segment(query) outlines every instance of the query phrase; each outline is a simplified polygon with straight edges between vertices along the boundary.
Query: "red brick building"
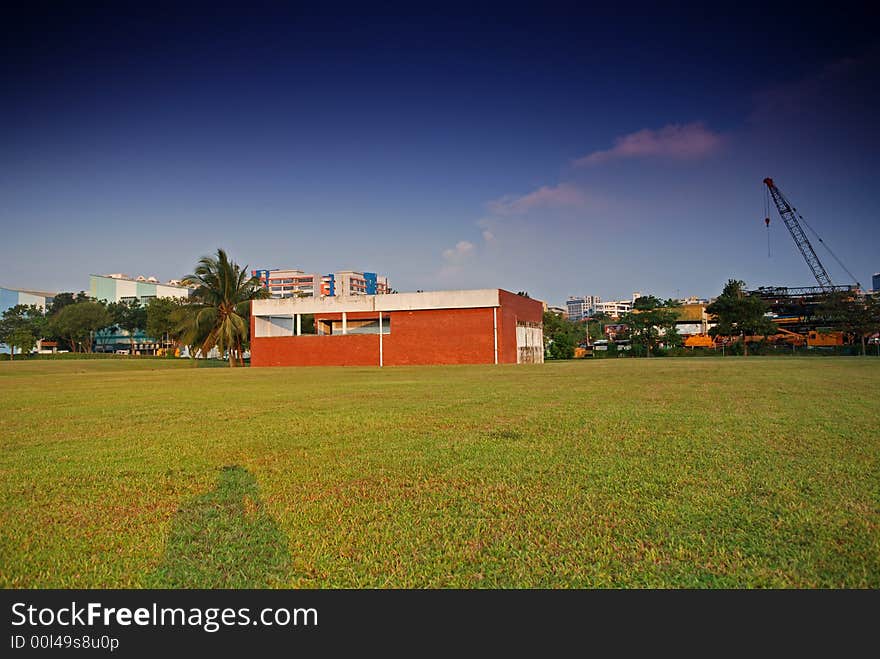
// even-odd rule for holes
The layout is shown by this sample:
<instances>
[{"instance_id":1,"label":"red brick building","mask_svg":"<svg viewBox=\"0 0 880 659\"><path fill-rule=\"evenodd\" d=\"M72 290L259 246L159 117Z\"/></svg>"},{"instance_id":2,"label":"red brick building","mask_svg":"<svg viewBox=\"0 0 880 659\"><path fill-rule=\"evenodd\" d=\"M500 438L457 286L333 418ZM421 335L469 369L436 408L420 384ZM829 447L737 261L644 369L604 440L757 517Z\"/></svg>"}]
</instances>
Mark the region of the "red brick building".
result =
<instances>
[{"instance_id":1,"label":"red brick building","mask_svg":"<svg viewBox=\"0 0 880 659\"><path fill-rule=\"evenodd\" d=\"M339 297L254 300L251 310L251 366L263 366L372 365L534 363L543 362L542 303L501 289L469 290Z\"/></svg>"}]
</instances>

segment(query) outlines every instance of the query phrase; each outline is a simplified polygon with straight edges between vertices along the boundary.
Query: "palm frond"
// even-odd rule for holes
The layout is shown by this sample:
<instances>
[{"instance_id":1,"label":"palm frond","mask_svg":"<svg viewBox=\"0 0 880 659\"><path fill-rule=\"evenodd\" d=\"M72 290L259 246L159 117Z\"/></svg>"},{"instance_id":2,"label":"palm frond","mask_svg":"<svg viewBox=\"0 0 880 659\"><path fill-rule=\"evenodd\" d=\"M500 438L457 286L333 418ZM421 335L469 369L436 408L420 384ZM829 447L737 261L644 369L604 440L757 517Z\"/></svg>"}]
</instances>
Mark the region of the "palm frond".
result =
<instances>
[{"instance_id":1,"label":"palm frond","mask_svg":"<svg viewBox=\"0 0 880 659\"><path fill-rule=\"evenodd\" d=\"M200 345L204 354L216 347L222 352L229 352L231 362L234 354L248 338L249 326L250 300L261 299L269 296L257 277L249 276L247 267L243 268L229 259L225 250L218 248L216 255L200 257L193 274L185 276L184 282L195 285L191 298L191 308L187 316L186 336Z\"/></svg>"}]
</instances>

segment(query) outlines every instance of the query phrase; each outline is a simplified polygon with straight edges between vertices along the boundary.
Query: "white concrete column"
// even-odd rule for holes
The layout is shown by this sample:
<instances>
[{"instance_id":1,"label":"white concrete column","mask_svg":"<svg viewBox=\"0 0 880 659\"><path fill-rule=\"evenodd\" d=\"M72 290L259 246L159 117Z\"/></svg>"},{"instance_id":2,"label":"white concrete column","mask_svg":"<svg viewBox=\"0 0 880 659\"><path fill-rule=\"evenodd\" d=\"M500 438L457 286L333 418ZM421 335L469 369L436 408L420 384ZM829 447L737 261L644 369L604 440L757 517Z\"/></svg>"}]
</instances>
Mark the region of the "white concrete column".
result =
<instances>
[{"instance_id":1,"label":"white concrete column","mask_svg":"<svg viewBox=\"0 0 880 659\"><path fill-rule=\"evenodd\" d=\"M345 335L347 334L347 314L346 312L342 312L342 334Z\"/></svg>"},{"instance_id":2,"label":"white concrete column","mask_svg":"<svg viewBox=\"0 0 880 659\"><path fill-rule=\"evenodd\" d=\"M379 366L382 367L383 365L383 324L382 315L380 311L379 318Z\"/></svg>"},{"instance_id":3,"label":"white concrete column","mask_svg":"<svg viewBox=\"0 0 880 659\"><path fill-rule=\"evenodd\" d=\"M494 346L494 364L498 365L498 338L497 315L497 307L493 307L493 324Z\"/></svg>"},{"instance_id":4,"label":"white concrete column","mask_svg":"<svg viewBox=\"0 0 880 659\"><path fill-rule=\"evenodd\" d=\"M296 335L299 336L301 335L301 314L296 314Z\"/></svg>"}]
</instances>

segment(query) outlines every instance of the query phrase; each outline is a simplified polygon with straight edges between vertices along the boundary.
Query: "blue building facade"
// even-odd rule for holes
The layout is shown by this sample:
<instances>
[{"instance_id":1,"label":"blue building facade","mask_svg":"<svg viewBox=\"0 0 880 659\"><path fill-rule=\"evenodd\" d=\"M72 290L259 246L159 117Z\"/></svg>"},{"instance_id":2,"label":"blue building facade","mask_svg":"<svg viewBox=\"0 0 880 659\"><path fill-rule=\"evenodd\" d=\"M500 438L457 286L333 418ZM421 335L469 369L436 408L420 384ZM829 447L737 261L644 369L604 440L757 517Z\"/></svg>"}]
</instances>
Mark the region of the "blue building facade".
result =
<instances>
[{"instance_id":1,"label":"blue building facade","mask_svg":"<svg viewBox=\"0 0 880 659\"><path fill-rule=\"evenodd\" d=\"M366 294L371 295L377 294L378 285L377 274L370 272L363 272L364 278L366 285Z\"/></svg>"}]
</instances>

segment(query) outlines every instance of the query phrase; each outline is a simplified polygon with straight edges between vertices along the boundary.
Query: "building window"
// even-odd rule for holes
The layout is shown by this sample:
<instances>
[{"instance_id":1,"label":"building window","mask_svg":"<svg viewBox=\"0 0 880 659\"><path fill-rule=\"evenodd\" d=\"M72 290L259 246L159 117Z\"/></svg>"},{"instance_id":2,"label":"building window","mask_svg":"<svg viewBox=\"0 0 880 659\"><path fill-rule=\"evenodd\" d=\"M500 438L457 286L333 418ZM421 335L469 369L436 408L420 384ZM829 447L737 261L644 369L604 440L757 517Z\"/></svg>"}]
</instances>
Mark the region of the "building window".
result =
<instances>
[{"instance_id":1,"label":"building window","mask_svg":"<svg viewBox=\"0 0 880 659\"><path fill-rule=\"evenodd\" d=\"M289 316L283 316L279 317L255 317L255 336L259 338L289 336L293 336L295 327L293 318Z\"/></svg>"},{"instance_id":2,"label":"building window","mask_svg":"<svg viewBox=\"0 0 880 659\"><path fill-rule=\"evenodd\" d=\"M347 334L379 334L379 321L377 317L376 319L347 320ZM382 335L391 334L391 321L390 316L383 315L382 322ZM341 320L332 322L332 334L342 334Z\"/></svg>"},{"instance_id":3,"label":"building window","mask_svg":"<svg viewBox=\"0 0 880 659\"><path fill-rule=\"evenodd\" d=\"M254 320L255 328L255 338L284 337L296 336L296 316L256 316ZM334 319L316 318L314 314L302 314L300 318L300 336L338 336L343 334L341 319ZM346 327L346 334L379 334L379 318L367 319L347 320ZM391 319L389 315L382 315L382 335L391 334Z\"/></svg>"}]
</instances>

